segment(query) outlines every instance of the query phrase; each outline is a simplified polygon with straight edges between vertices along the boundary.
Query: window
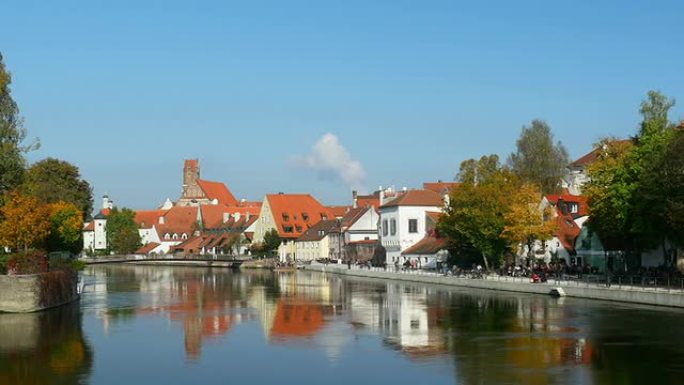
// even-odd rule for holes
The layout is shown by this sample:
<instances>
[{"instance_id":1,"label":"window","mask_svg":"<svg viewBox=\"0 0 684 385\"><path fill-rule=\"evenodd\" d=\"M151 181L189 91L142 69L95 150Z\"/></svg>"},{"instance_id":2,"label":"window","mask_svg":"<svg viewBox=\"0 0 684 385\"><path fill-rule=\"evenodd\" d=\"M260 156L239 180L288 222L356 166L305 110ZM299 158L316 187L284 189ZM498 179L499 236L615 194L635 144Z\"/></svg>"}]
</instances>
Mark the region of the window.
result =
<instances>
[{"instance_id":1,"label":"window","mask_svg":"<svg viewBox=\"0 0 684 385\"><path fill-rule=\"evenodd\" d=\"M289 221L289 215L286 213L282 213L282 217L283 221Z\"/></svg>"},{"instance_id":2,"label":"window","mask_svg":"<svg viewBox=\"0 0 684 385\"><path fill-rule=\"evenodd\" d=\"M382 225L382 232L383 236L387 236L388 234L388 224L387 220L383 220Z\"/></svg>"},{"instance_id":3,"label":"window","mask_svg":"<svg viewBox=\"0 0 684 385\"><path fill-rule=\"evenodd\" d=\"M296 225L295 227L297 232L302 232L302 227L300 225Z\"/></svg>"},{"instance_id":4,"label":"window","mask_svg":"<svg viewBox=\"0 0 684 385\"><path fill-rule=\"evenodd\" d=\"M578 213L578 204L576 203L570 203L569 205L569 209L571 213Z\"/></svg>"},{"instance_id":5,"label":"window","mask_svg":"<svg viewBox=\"0 0 684 385\"><path fill-rule=\"evenodd\" d=\"M409 229L409 233L417 233L418 231L418 220L416 219L409 219L408 223Z\"/></svg>"},{"instance_id":6,"label":"window","mask_svg":"<svg viewBox=\"0 0 684 385\"><path fill-rule=\"evenodd\" d=\"M293 227L291 226L284 226L283 229L285 233L292 233L293 231Z\"/></svg>"},{"instance_id":7,"label":"window","mask_svg":"<svg viewBox=\"0 0 684 385\"><path fill-rule=\"evenodd\" d=\"M390 235L396 235L396 221L395 219L391 219L390 222Z\"/></svg>"},{"instance_id":8,"label":"window","mask_svg":"<svg viewBox=\"0 0 684 385\"><path fill-rule=\"evenodd\" d=\"M177 238L178 240L178 234L174 233L172 236L172 239L176 240Z\"/></svg>"},{"instance_id":9,"label":"window","mask_svg":"<svg viewBox=\"0 0 684 385\"><path fill-rule=\"evenodd\" d=\"M168 233L167 232L164 236L165 239L170 239L170 234Z\"/></svg>"},{"instance_id":10,"label":"window","mask_svg":"<svg viewBox=\"0 0 684 385\"><path fill-rule=\"evenodd\" d=\"M184 232L181 236L182 239L187 239L188 237L189 236L185 233Z\"/></svg>"},{"instance_id":11,"label":"window","mask_svg":"<svg viewBox=\"0 0 684 385\"><path fill-rule=\"evenodd\" d=\"M322 213L321 215L321 219L323 220L327 220L328 219L327 215Z\"/></svg>"},{"instance_id":12,"label":"window","mask_svg":"<svg viewBox=\"0 0 684 385\"><path fill-rule=\"evenodd\" d=\"M308 213L305 212L301 214L303 221L305 221L305 222L309 220L309 216Z\"/></svg>"}]
</instances>

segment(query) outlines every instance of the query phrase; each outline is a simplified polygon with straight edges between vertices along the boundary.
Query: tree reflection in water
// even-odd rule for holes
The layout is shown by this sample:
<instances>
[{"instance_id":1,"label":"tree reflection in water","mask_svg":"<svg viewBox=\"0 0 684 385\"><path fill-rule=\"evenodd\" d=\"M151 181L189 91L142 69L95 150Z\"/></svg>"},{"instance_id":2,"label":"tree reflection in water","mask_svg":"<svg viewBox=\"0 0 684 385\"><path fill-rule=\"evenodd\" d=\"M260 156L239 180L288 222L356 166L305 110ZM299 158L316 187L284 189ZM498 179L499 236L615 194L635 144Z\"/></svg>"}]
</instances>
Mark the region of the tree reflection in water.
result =
<instances>
[{"instance_id":1,"label":"tree reflection in water","mask_svg":"<svg viewBox=\"0 0 684 385\"><path fill-rule=\"evenodd\" d=\"M76 384L88 377L92 366L93 354L83 335L81 324L81 316L78 303L73 303L68 305L35 313L19 314L0 314L0 384Z\"/></svg>"}]
</instances>

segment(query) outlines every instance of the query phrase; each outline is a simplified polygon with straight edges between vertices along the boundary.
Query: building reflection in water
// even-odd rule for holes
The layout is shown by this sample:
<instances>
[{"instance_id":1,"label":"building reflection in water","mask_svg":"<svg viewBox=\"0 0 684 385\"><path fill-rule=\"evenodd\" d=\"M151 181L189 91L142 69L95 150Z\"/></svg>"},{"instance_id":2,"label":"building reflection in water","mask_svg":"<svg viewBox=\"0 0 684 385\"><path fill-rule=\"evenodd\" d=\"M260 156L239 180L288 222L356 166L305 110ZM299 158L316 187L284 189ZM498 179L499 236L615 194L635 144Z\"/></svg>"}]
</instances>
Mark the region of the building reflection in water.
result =
<instances>
[{"instance_id":1,"label":"building reflection in water","mask_svg":"<svg viewBox=\"0 0 684 385\"><path fill-rule=\"evenodd\" d=\"M83 336L78 302L69 305L36 313L12 314L0 314L0 384L72 384L83 383L89 376L93 360L93 352Z\"/></svg>"},{"instance_id":2,"label":"building reflection in water","mask_svg":"<svg viewBox=\"0 0 684 385\"><path fill-rule=\"evenodd\" d=\"M137 291L151 295L138 296L141 303L118 302L113 298L104 306L103 319L105 325L134 316L161 315L183 327L186 356L192 359L201 358L202 344L209 339L226 335L243 321L259 322L266 341L273 344L295 344L324 349L331 364L346 354L353 354L355 339L368 336L381 338L385 346L400 352L411 361L439 360L441 366L451 368L458 383L509 383L532 384L575 383L614 383L613 370L623 370L638 379L646 361L626 356L626 350L605 337L615 335L624 319L612 319L609 311L590 312L585 309L601 309L598 303L573 300L569 307L560 300L543 296L521 295L357 279L305 271L291 272L274 272L264 271L235 273L198 269L130 268L122 274L133 274L135 278L109 280L105 292ZM678 355L654 349L648 359L673 361ZM656 377L669 384L673 377L659 373ZM632 339L649 346L643 333ZM640 330L638 318L629 330ZM658 340L667 342L667 335Z\"/></svg>"}]
</instances>

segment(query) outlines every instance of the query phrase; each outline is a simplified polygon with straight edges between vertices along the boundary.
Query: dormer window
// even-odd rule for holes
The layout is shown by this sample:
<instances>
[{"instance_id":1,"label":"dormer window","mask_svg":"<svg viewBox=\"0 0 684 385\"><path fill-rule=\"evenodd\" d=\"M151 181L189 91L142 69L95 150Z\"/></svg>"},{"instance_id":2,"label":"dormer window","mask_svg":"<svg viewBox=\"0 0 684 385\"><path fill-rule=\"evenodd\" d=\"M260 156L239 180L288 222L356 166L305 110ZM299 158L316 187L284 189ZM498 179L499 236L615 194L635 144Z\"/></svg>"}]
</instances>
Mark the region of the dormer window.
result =
<instances>
[{"instance_id":1,"label":"dormer window","mask_svg":"<svg viewBox=\"0 0 684 385\"><path fill-rule=\"evenodd\" d=\"M187 239L188 237L189 236L185 233L184 232L181 236L182 239Z\"/></svg>"},{"instance_id":2,"label":"dormer window","mask_svg":"<svg viewBox=\"0 0 684 385\"><path fill-rule=\"evenodd\" d=\"M178 238L178 234L174 233L172 236L172 239L177 240Z\"/></svg>"},{"instance_id":3,"label":"dormer window","mask_svg":"<svg viewBox=\"0 0 684 385\"><path fill-rule=\"evenodd\" d=\"M165 239L170 239L171 237L169 233L166 233L164 236Z\"/></svg>"},{"instance_id":4,"label":"dormer window","mask_svg":"<svg viewBox=\"0 0 684 385\"><path fill-rule=\"evenodd\" d=\"M297 232L302 232L302 227L300 225L296 225L295 227Z\"/></svg>"},{"instance_id":5,"label":"dormer window","mask_svg":"<svg viewBox=\"0 0 684 385\"><path fill-rule=\"evenodd\" d=\"M570 213L578 213L579 205L576 203L572 202L568 204L569 209Z\"/></svg>"},{"instance_id":6,"label":"dormer window","mask_svg":"<svg viewBox=\"0 0 684 385\"><path fill-rule=\"evenodd\" d=\"M283 213L282 216L283 221L287 221L285 222L289 221L289 215L287 213Z\"/></svg>"},{"instance_id":7,"label":"dormer window","mask_svg":"<svg viewBox=\"0 0 684 385\"><path fill-rule=\"evenodd\" d=\"M328 218L327 214L321 213L321 220L327 220Z\"/></svg>"},{"instance_id":8,"label":"dormer window","mask_svg":"<svg viewBox=\"0 0 684 385\"><path fill-rule=\"evenodd\" d=\"M305 212L301 214L303 221L307 221L309 220L309 216L308 213Z\"/></svg>"},{"instance_id":9,"label":"dormer window","mask_svg":"<svg viewBox=\"0 0 684 385\"><path fill-rule=\"evenodd\" d=\"M293 231L293 227L291 226L284 226L283 229L284 232L287 233L292 233Z\"/></svg>"},{"instance_id":10,"label":"dormer window","mask_svg":"<svg viewBox=\"0 0 684 385\"><path fill-rule=\"evenodd\" d=\"M325 236L325 231L323 230L319 230L318 233L319 236Z\"/></svg>"}]
</instances>

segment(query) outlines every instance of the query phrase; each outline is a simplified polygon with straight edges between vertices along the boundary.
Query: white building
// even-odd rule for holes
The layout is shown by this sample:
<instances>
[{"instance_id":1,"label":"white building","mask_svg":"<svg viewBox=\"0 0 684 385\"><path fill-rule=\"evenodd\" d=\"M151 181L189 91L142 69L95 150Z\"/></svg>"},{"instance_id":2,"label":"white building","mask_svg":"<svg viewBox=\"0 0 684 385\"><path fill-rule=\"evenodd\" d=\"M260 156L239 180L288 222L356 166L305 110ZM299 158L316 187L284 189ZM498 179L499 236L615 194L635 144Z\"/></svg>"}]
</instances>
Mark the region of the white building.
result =
<instances>
[{"instance_id":1,"label":"white building","mask_svg":"<svg viewBox=\"0 0 684 385\"><path fill-rule=\"evenodd\" d=\"M443 196L431 190L410 190L399 193L394 199L386 201L381 193L379 237L382 245L386 251L386 265L403 264L408 258L402 258L401 253L424 238L426 234L426 212L441 212L444 206Z\"/></svg>"},{"instance_id":2,"label":"white building","mask_svg":"<svg viewBox=\"0 0 684 385\"><path fill-rule=\"evenodd\" d=\"M108 245L107 243L106 226L107 217L110 211L113 207L113 201L111 201L107 195L104 195L102 199L102 209L94 216L93 220L84 224L83 233L83 251L90 253L106 250Z\"/></svg>"}]
</instances>

